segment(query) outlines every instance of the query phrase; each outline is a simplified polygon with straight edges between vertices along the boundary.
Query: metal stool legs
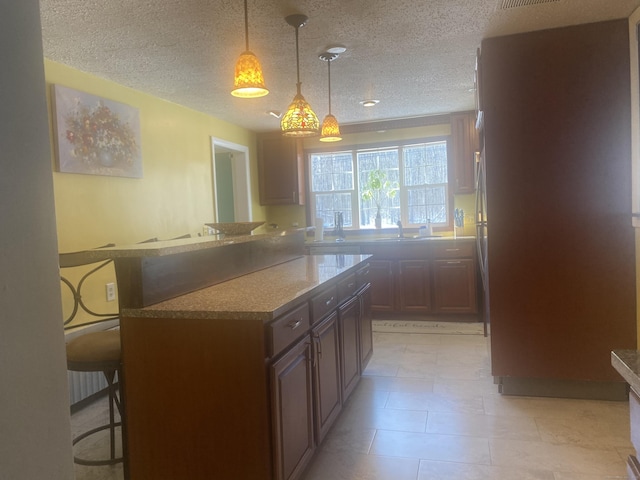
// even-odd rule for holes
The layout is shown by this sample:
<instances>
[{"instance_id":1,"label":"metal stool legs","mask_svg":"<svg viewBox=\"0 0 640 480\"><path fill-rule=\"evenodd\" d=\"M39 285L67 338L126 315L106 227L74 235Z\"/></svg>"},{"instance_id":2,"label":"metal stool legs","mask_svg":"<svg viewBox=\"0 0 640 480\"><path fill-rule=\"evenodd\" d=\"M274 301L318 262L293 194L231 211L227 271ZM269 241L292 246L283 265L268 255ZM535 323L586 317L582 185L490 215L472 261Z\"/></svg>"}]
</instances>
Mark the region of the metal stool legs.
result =
<instances>
[{"instance_id":1,"label":"metal stool legs","mask_svg":"<svg viewBox=\"0 0 640 480\"><path fill-rule=\"evenodd\" d=\"M92 429L74 438L72 442L74 446L79 442L88 437L98 432L109 429L110 445L110 458L101 460L92 460L84 459L74 455L74 463L82 465L91 466L112 465L123 461L123 457L116 457L116 440L115 431L116 427L121 426L122 422L115 422L115 409L116 407L122 419L122 414L121 403L117 395L118 385L115 381L115 377L117 370L107 370L103 372L106 378L108 385L109 419L109 423Z\"/></svg>"}]
</instances>

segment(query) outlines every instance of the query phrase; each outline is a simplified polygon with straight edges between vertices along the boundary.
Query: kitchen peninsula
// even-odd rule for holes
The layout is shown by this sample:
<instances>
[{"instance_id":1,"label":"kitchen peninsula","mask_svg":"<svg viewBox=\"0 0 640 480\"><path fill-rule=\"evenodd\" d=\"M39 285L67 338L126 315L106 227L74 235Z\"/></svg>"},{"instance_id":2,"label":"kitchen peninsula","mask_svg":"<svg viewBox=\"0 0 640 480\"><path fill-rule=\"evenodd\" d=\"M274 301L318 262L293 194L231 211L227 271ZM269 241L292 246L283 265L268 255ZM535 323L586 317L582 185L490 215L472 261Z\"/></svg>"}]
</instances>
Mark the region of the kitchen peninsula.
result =
<instances>
[{"instance_id":1,"label":"kitchen peninsula","mask_svg":"<svg viewBox=\"0 0 640 480\"><path fill-rule=\"evenodd\" d=\"M122 388L125 410L126 477L137 480L234 478L290 480L299 477L358 381L372 353L372 344L368 255L304 255L304 231L295 231L212 240L204 238L101 250L114 258L119 285L123 366Z\"/></svg>"}]
</instances>

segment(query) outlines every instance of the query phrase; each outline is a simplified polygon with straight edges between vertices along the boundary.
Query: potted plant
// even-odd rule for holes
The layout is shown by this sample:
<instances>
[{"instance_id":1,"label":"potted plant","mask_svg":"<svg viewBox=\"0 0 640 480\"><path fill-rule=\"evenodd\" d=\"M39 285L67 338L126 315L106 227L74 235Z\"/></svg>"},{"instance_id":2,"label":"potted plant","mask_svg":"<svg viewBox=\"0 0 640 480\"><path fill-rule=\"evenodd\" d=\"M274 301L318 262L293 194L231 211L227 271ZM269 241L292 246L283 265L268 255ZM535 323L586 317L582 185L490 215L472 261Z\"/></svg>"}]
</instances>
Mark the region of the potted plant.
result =
<instances>
[{"instance_id":1,"label":"potted plant","mask_svg":"<svg viewBox=\"0 0 640 480\"><path fill-rule=\"evenodd\" d=\"M368 173L367 180L363 186L361 196L364 201L373 201L376 207L375 227L379 229L381 228L381 204L384 197L391 199L394 198L397 192L397 186L395 182L391 182L387 177L386 173L383 170L377 169Z\"/></svg>"}]
</instances>

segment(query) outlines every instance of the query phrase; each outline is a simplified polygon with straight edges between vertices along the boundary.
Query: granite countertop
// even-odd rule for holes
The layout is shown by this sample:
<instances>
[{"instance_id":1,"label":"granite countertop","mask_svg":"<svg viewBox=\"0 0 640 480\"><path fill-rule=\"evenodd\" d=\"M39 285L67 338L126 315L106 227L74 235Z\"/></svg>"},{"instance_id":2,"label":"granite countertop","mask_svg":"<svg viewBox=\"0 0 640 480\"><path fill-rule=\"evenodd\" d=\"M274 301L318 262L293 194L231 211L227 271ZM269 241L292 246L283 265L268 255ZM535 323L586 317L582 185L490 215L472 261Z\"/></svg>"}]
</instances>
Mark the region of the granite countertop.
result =
<instances>
[{"instance_id":1,"label":"granite countertop","mask_svg":"<svg viewBox=\"0 0 640 480\"><path fill-rule=\"evenodd\" d=\"M321 247L326 246L357 246L377 244L395 244L431 242L448 241L475 241L475 236L432 236L422 237L411 234L407 234L404 238L398 238L397 235L383 235L379 236L375 235L349 236L348 234L344 241L337 241L335 236L327 235L325 239L321 241L315 241L313 237L308 238L305 242L305 246L317 246Z\"/></svg>"},{"instance_id":2,"label":"granite countertop","mask_svg":"<svg viewBox=\"0 0 640 480\"><path fill-rule=\"evenodd\" d=\"M202 319L229 319L270 321L289 310L296 303L306 300L322 290L322 286L336 277L351 270L355 271L371 255L337 255L307 255L212 286L140 309L123 309L122 317L179 318Z\"/></svg>"},{"instance_id":3,"label":"granite countertop","mask_svg":"<svg viewBox=\"0 0 640 480\"><path fill-rule=\"evenodd\" d=\"M636 392L640 392L640 351L636 350L617 350L611 352L611 364L630 385Z\"/></svg>"}]
</instances>

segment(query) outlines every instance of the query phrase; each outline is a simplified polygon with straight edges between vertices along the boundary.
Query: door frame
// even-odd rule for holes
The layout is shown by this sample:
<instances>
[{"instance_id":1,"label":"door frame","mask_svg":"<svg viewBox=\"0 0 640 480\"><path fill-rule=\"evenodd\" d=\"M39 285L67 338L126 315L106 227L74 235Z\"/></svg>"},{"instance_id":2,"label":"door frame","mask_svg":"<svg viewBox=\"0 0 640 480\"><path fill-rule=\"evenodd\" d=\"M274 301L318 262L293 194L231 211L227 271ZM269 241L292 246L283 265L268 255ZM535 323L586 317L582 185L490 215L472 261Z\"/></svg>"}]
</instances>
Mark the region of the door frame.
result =
<instances>
[{"instance_id":1,"label":"door frame","mask_svg":"<svg viewBox=\"0 0 640 480\"><path fill-rule=\"evenodd\" d=\"M249 147L214 137L211 137L212 153L212 174L214 209L215 222L219 217L216 181L216 153L224 153L228 152L233 153L232 161L234 201L234 214L236 222L243 221L253 221L251 194L251 186L249 152Z\"/></svg>"}]
</instances>

